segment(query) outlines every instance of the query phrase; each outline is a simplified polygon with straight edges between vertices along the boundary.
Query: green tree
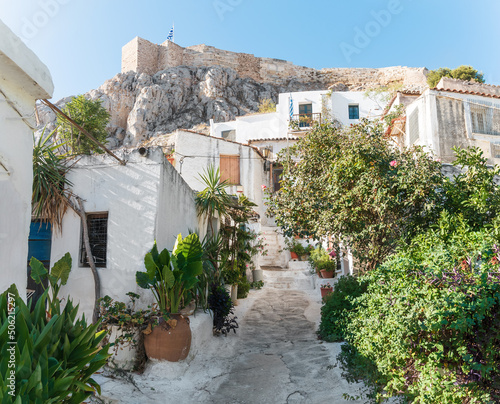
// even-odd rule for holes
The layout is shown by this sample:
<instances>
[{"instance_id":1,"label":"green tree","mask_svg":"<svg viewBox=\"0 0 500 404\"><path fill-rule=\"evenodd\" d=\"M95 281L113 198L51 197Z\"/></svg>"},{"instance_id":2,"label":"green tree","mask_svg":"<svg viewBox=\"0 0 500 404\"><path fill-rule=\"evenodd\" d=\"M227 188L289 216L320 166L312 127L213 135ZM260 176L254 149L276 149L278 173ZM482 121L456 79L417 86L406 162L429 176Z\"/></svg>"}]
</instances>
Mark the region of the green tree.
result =
<instances>
[{"instance_id":1,"label":"green tree","mask_svg":"<svg viewBox=\"0 0 500 404\"><path fill-rule=\"evenodd\" d=\"M93 136L99 142L104 145L106 144L106 139L108 135L106 128L109 121L110 115L102 105L100 100L92 100L86 99L84 95L79 95L71 100L62 110L67 115L80 126ZM92 152L102 153L103 151L98 146L82 133L63 117L58 116L58 133L61 139L67 141L71 151L74 154L89 154Z\"/></svg>"},{"instance_id":2,"label":"green tree","mask_svg":"<svg viewBox=\"0 0 500 404\"><path fill-rule=\"evenodd\" d=\"M442 77L448 77L457 79L465 81L475 81L480 83L484 83L484 79L483 74L479 72L471 66L466 65L462 65L452 70L448 68L441 68L434 70L430 71L427 77L427 81L430 88L434 88L438 84Z\"/></svg>"},{"instance_id":3,"label":"green tree","mask_svg":"<svg viewBox=\"0 0 500 404\"><path fill-rule=\"evenodd\" d=\"M272 195L268 203L268 213L274 215L277 223L284 231L285 235L313 235L317 237L328 235L338 235L360 261L364 270L372 269L393 251L400 239L409 240L436 220L436 207L440 202L440 195L436 190L442 187L441 165L419 148L408 149L401 152L392 146L383 136L383 127L381 123L370 123L365 120L358 125L342 128L337 128L327 125L316 126L312 131L279 157L284 168L280 191Z\"/></svg>"},{"instance_id":4,"label":"green tree","mask_svg":"<svg viewBox=\"0 0 500 404\"><path fill-rule=\"evenodd\" d=\"M270 99L264 99L260 101L258 108L258 112L261 113L267 113L276 112L276 104Z\"/></svg>"}]
</instances>

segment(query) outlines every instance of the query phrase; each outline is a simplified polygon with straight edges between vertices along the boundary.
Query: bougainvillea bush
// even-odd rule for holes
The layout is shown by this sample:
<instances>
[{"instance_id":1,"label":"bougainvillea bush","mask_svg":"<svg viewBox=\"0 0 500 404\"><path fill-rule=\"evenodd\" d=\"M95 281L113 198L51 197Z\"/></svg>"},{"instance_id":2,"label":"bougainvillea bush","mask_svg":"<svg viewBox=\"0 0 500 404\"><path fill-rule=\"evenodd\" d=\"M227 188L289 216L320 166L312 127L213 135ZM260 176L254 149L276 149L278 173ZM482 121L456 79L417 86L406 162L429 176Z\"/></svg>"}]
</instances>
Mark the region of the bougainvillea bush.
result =
<instances>
[{"instance_id":1,"label":"bougainvillea bush","mask_svg":"<svg viewBox=\"0 0 500 404\"><path fill-rule=\"evenodd\" d=\"M410 249L396 254L378 268L362 278L369 282L368 291L356 300L357 310L350 316L346 339L351 345L351 353L375 365L377 377L367 378L378 382L378 396L402 396L410 402L427 403L477 403L500 402L500 248L491 227L474 232L463 218L443 213L439 226L416 238Z\"/></svg>"}]
</instances>

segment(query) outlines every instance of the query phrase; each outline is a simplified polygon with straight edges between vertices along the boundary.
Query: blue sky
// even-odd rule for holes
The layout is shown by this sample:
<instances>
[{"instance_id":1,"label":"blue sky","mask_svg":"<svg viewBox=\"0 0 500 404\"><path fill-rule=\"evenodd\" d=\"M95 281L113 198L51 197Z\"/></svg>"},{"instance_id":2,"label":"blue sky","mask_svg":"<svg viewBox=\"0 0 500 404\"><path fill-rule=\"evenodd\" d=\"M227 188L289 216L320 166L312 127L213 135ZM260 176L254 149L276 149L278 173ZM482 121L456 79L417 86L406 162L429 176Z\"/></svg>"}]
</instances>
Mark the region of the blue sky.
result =
<instances>
[{"instance_id":1,"label":"blue sky","mask_svg":"<svg viewBox=\"0 0 500 404\"><path fill-rule=\"evenodd\" d=\"M453 68L463 64L468 64L483 72L487 82L500 85L500 54L498 47L500 36L500 2L496 0L361 0L351 2L344 0L301 1L227 0L135 1L119 0L0 0L0 17L15 33L19 35L50 69L55 85L54 99L83 93L97 87L120 71L121 47L137 35L156 43L163 43L174 21L176 42L183 47L203 43L223 49L288 60L296 64L317 68L330 67L381 67L399 65L433 69L444 66Z\"/></svg>"}]
</instances>

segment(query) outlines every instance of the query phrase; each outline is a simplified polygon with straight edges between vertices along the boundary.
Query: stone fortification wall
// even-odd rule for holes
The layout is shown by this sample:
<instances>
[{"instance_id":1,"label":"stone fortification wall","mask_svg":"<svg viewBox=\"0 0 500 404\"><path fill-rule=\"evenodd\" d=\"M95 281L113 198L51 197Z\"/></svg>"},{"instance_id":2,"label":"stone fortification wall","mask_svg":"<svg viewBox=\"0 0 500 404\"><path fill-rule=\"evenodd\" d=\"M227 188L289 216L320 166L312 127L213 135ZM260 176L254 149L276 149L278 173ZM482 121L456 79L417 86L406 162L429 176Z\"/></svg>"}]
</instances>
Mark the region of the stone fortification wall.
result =
<instances>
[{"instance_id":1,"label":"stone fortification wall","mask_svg":"<svg viewBox=\"0 0 500 404\"><path fill-rule=\"evenodd\" d=\"M122 48L122 74L130 71L152 74L172 67L183 66L201 67L206 66L220 66L234 69L241 78L250 78L261 83L283 83L293 79L303 82L323 83L325 87L338 82L345 84L352 90L359 90L382 85L386 85L395 82L402 82L406 88L417 89L426 88L426 68L411 68L398 66L382 68L331 68L319 70L296 65L287 61L269 58L260 58L250 54L232 52L205 45L198 45L184 48L170 41L157 45L137 37Z\"/></svg>"}]
</instances>

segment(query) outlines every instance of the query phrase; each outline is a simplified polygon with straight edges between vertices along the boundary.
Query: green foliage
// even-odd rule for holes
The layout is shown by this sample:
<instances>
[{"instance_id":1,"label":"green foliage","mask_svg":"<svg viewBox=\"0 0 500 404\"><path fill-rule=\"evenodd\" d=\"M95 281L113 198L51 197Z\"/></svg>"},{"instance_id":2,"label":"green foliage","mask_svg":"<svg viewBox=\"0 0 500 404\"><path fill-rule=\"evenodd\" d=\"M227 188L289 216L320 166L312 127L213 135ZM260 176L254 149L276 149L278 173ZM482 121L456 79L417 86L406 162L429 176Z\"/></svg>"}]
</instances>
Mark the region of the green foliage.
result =
<instances>
[{"instance_id":1,"label":"green foliage","mask_svg":"<svg viewBox=\"0 0 500 404\"><path fill-rule=\"evenodd\" d=\"M214 334L220 334L227 335L232 329L236 334L236 330L238 327L237 319L233 314L234 307L229 294L223 286L212 284L210 291L208 300L209 306L212 311L214 316L213 321L213 328Z\"/></svg>"},{"instance_id":2,"label":"green foliage","mask_svg":"<svg viewBox=\"0 0 500 404\"><path fill-rule=\"evenodd\" d=\"M250 219L256 215L253 209L256 205L245 196L241 195L237 200L233 199L232 203L228 208L221 227L220 232L222 242L220 251L221 263L223 268L222 273L224 280L226 284L233 284L241 282L248 283L246 279L246 271L254 268L253 258L259 253L265 254L265 249L263 239L254 231L250 229L247 225Z\"/></svg>"},{"instance_id":3,"label":"green foliage","mask_svg":"<svg viewBox=\"0 0 500 404\"><path fill-rule=\"evenodd\" d=\"M291 252L296 253L299 257L308 254L310 254L313 249L312 245L307 244L307 246L303 246L300 242L293 238L286 238L285 241L286 249L290 251Z\"/></svg>"},{"instance_id":4,"label":"green foliage","mask_svg":"<svg viewBox=\"0 0 500 404\"><path fill-rule=\"evenodd\" d=\"M258 112L261 113L269 113L276 112L276 104L270 99L264 99L260 101L258 108Z\"/></svg>"},{"instance_id":5,"label":"green foliage","mask_svg":"<svg viewBox=\"0 0 500 404\"><path fill-rule=\"evenodd\" d=\"M330 271L335 271L337 266L337 261L331 258L324 248L320 244L311 252L309 257L309 261L311 265L316 272L323 270Z\"/></svg>"},{"instance_id":6,"label":"green foliage","mask_svg":"<svg viewBox=\"0 0 500 404\"><path fill-rule=\"evenodd\" d=\"M376 367L377 377L371 376L371 380L378 380L379 400L383 390L387 396L402 395L412 402L427 403L484 403L499 400L500 358L500 255L493 232L488 229L474 230L464 218L443 212L438 226L415 238L410 247L397 253L381 266L367 274L362 280L369 282L368 291L353 302L359 307L350 316L346 339L357 351L358 358L371 362Z\"/></svg>"},{"instance_id":7,"label":"green foliage","mask_svg":"<svg viewBox=\"0 0 500 404\"><path fill-rule=\"evenodd\" d=\"M448 77L457 79L465 81L475 81L480 83L484 83L484 76L471 66L466 65L462 65L452 70L448 68L441 68L434 70L430 71L427 77L427 82L430 88L434 88L438 84L442 77Z\"/></svg>"},{"instance_id":8,"label":"green foliage","mask_svg":"<svg viewBox=\"0 0 500 404\"><path fill-rule=\"evenodd\" d=\"M78 306L74 307L69 299L63 309L48 316L45 309L48 299L48 290L46 290L37 303L32 312L18 295L6 292L0 296L0 372L3 376L0 380L0 402L5 403L27 404L70 403L81 403L95 392L100 393L100 387L92 378L93 374L105 365L108 355L108 345L101 348L100 344L106 332L97 332L98 325L87 326L85 319L77 319ZM15 332L10 334L9 308L14 308ZM13 370L15 377L15 394L11 395L7 375L10 376ZM14 340L15 344L8 344Z\"/></svg>"},{"instance_id":9,"label":"green foliage","mask_svg":"<svg viewBox=\"0 0 500 404\"><path fill-rule=\"evenodd\" d=\"M198 281L198 276L203 273L203 263L202 258L203 252L201 244L197 234L193 233L183 239L181 234L178 235L176 243L171 254L166 248L160 254L155 243L152 250L145 257L145 272L136 271L136 282L142 288L147 289L151 289L157 302L159 309L163 312L178 313L183 298L186 297L186 292L194 288Z\"/></svg>"},{"instance_id":10,"label":"green foliage","mask_svg":"<svg viewBox=\"0 0 500 404\"><path fill-rule=\"evenodd\" d=\"M239 299L243 299L247 297L251 287L251 285L247 278L246 277L240 277L240 278L237 283L238 287L237 292L237 298Z\"/></svg>"},{"instance_id":11,"label":"green foliage","mask_svg":"<svg viewBox=\"0 0 500 404\"><path fill-rule=\"evenodd\" d=\"M199 216L205 214L207 215L212 237L216 237L214 228L213 230L212 219L217 212L220 217L225 215L228 208L231 203L231 197L227 193L226 189L228 185L227 181L221 181L219 168L211 164L200 176L201 181L206 187L201 191L197 193L195 200L197 210Z\"/></svg>"},{"instance_id":12,"label":"green foliage","mask_svg":"<svg viewBox=\"0 0 500 404\"><path fill-rule=\"evenodd\" d=\"M264 287L264 282L261 280L257 281L254 281L250 283L250 287L253 289L258 290L262 289L263 285Z\"/></svg>"},{"instance_id":13,"label":"green foliage","mask_svg":"<svg viewBox=\"0 0 500 404\"><path fill-rule=\"evenodd\" d=\"M135 302L140 296L131 292L126 293L130 297L130 302L127 306L124 302L114 301L109 295L99 299L100 317L100 325L99 329L110 331L111 326L118 326L122 333L118 335L113 344L115 353L119 348L139 342L134 339L136 331L140 330L144 324L148 322L151 313L150 310L135 310Z\"/></svg>"},{"instance_id":14,"label":"green foliage","mask_svg":"<svg viewBox=\"0 0 500 404\"><path fill-rule=\"evenodd\" d=\"M447 179L444 184L444 189L445 199L444 208L452 215L462 215L464 218L473 229L479 229L492 223L495 218L500 214L500 190L494 179L496 175L500 174L500 167L496 166L492 168L487 166L487 159L484 157L481 149L477 148L464 149L454 148L456 155L456 159L453 164L463 168L463 172L456 176L453 180Z\"/></svg>"},{"instance_id":15,"label":"green foliage","mask_svg":"<svg viewBox=\"0 0 500 404\"><path fill-rule=\"evenodd\" d=\"M33 215L37 218L51 222L56 229L61 229L62 219L69 205L68 198L71 192L67 189L73 185L67 179L65 175L69 169L64 163L65 155L58 153L64 144L53 142L57 131L54 131L45 136L45 128L37 142L34 137L33 158L33 174L32 199Z\"/></svg>"},{"instance_id":16,"label":"green foliage","mask_svg":"<svg viewBox=\"0 0 500 404\"><path fill-rule=\"evenodd\" d=\"M48 302L48 306L47 310L49 314L60 312L60 302L58 295L61 287L67 283L72 266L72 259L69 253L66 253L60 260L55 263L49 273L40 261L34 257L30 258L31 276L34 281L45 289L44 285L44 281L47 280L50 287L50 293L47 297Z\"/></svg>"},{"instance_id":17,"label":"green foliage","mask_svg":"<svg viewBox=\"0 0 500 404\"><path fill-rule=\"evenodd\" d=\"M321 309L321 321L318 332L319 337L324 340L331 342L344 340L348 323L349 315L357 310L357 305L355 299L365 293L367 289L368 283L350 275L340 277L334 286L333 292L324 298L324 304Z\"/></svg>"},{"instance_id":18,"label":"green foliage","mask_svg":"<svg viewBox=\"0 0 500 404\"><path fill-rule=\"evenodd\" d=\"M278 159L284 166L280 191L271 195L268 204L268 213L275 216L276 223L281 227L286 235L311 235L318 238L328 235L341 235L341 241L350 246L354 255L360 262L364 270L373 268L392 252L401 239L408 240L426 228L437 218L436 206L441 205L439 189L443 184L439 164L420 148L397 150L384 138L382 124L363 121L358 125L342 128L323 125L314 127L312 131L290 148L289 154L281 154Z\"/></svg>"},{"instance_id":19,"label":"green foliage","mask_svg":"<svg viewBox=\"0 0 500 404\"><path fill-rule=\"evenodd\" d=\"M402 116L404 116L405 112L405 106L402 104L398 104L394 109L393 111L389 113L384 116L384 121L387 126L391 126L393 120Z\"/></svg>"},{"instance_id":20,"label":"green foliage","mask_svg":"<svg viewBox=\"0 0 500 404\"><path fill-rule=\"evenodd\" d=\"M106 139L108 135L106 128L109 121L110 115L102 105L100 100L94 100L86 99L84 95L79 95L71 100L62 110L67 115L80 126L93 136L96 140L102 144L106 144ZM58 135L67 142L73 154L90 154L93 152L102 153L103 150L71 124L64 117L58 116Z\"/></svg>"}]
</instances>

